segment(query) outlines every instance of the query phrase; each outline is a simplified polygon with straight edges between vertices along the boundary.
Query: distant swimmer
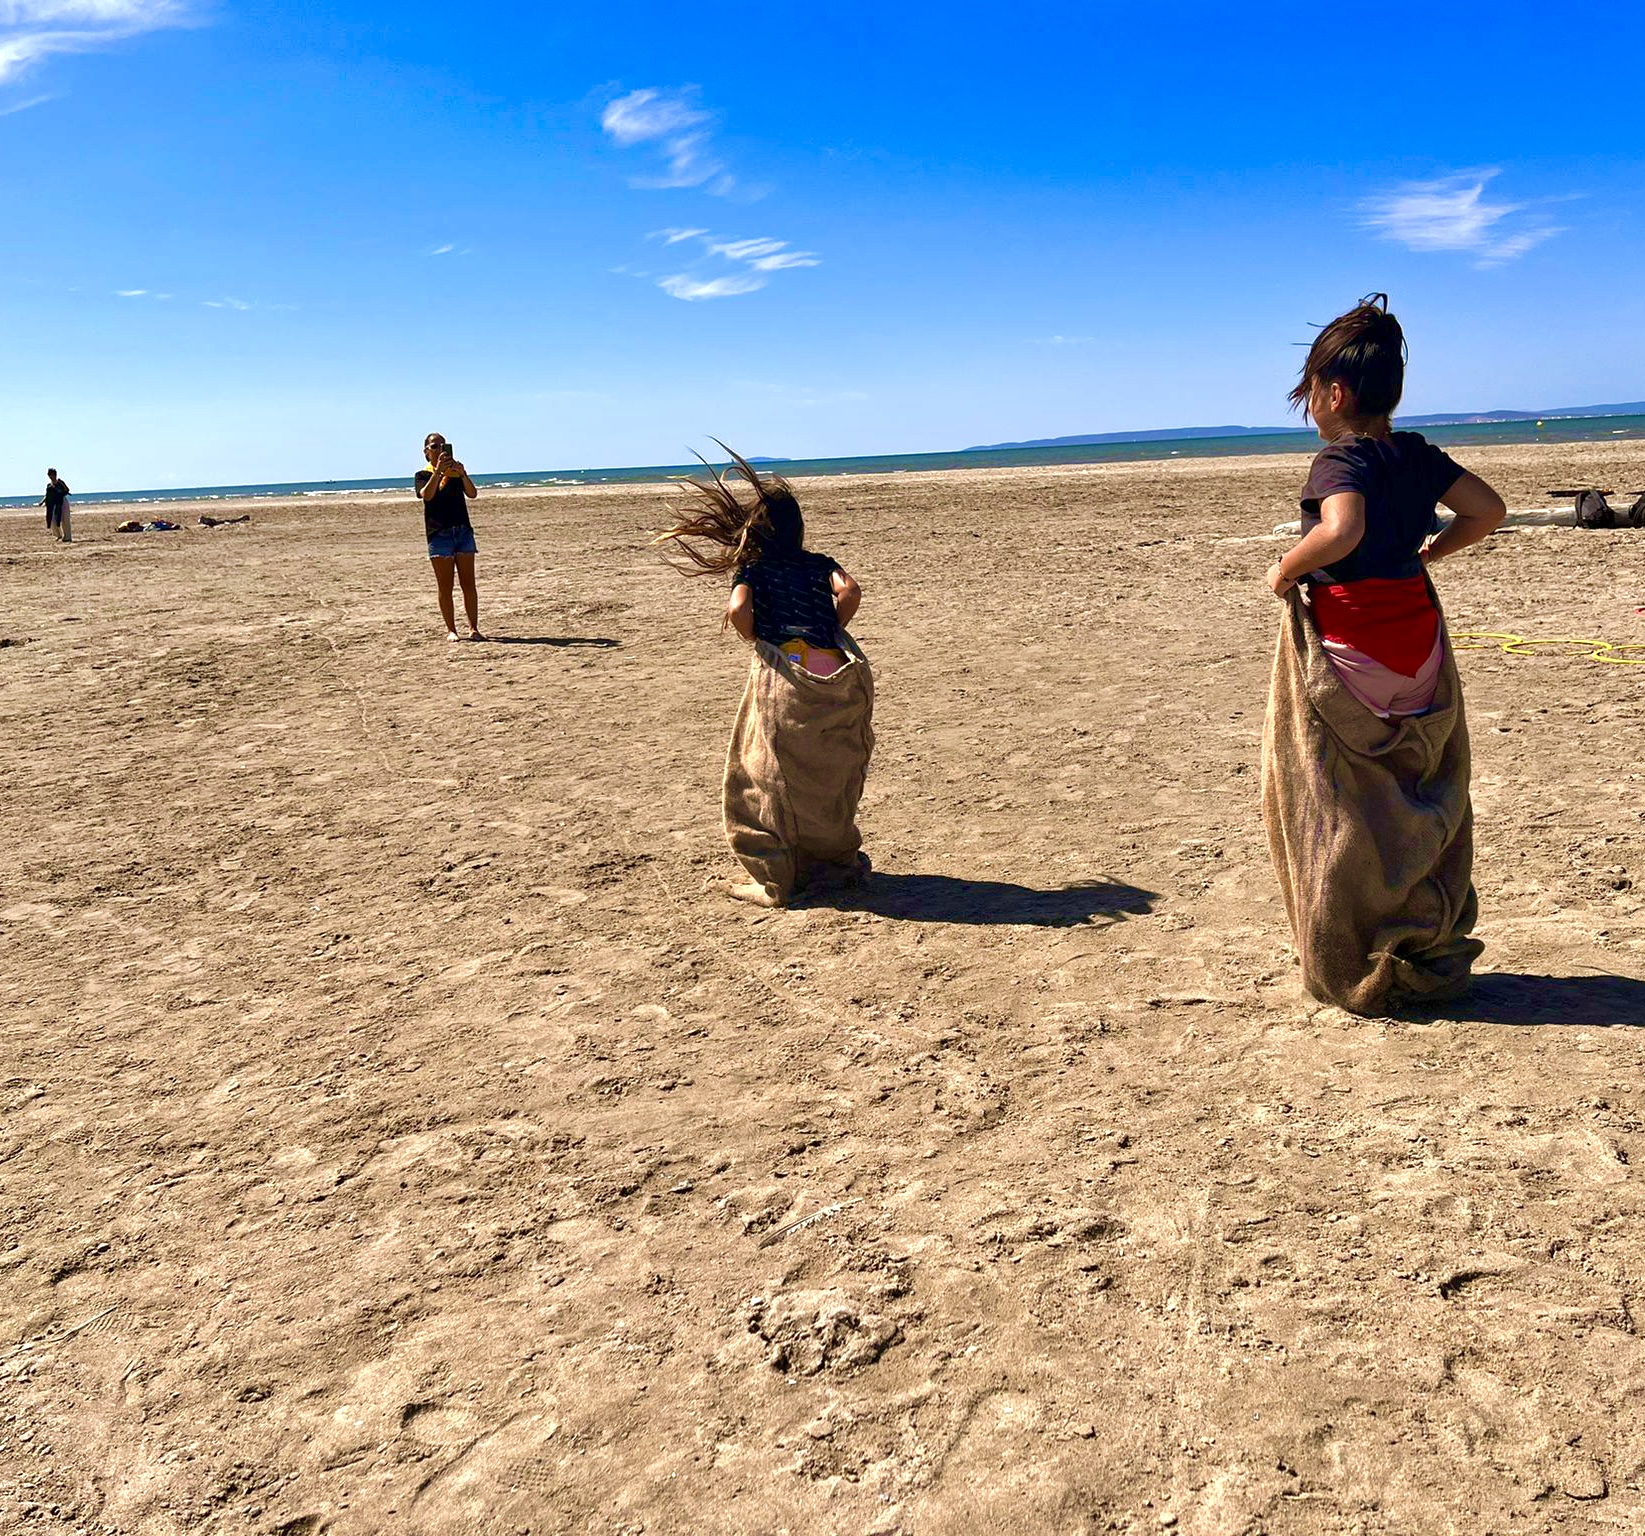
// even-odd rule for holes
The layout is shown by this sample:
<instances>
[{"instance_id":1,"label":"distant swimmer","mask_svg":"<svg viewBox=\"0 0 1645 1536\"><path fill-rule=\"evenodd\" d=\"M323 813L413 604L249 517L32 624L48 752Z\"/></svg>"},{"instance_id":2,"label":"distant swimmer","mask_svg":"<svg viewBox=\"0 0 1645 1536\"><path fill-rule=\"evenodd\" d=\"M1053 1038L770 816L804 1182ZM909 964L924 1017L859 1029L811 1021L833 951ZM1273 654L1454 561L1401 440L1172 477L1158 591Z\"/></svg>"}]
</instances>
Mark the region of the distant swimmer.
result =
<instances>
[{"instance_id":1,"label":"distant swimmer","mask_svg":"<svg viewBox=\"0 0 1645 1536\"><path fill-rule=\"evenodd\" d=\"M70 487L58 474L56 468L48 468L45 493L40 503L45 509L47 529L57 541L65 543L71 542L71 527L72 507Z\"/></svg>"},{"instance_id":2,"label":"distant swimmer","mask_svg":"<svg viewBox=\"0 0 1645 1536\"><path fill-rule=\"evenodd\" d=\"M479 493L462 463L456 460L451 445L437 432L425 437L424 454L430 467L416 472L414 485L423 506L428 553L435 575L440 610L449 641L458 642L453 599L453 578L461 585L470 641L484 640L478 621L479 610L475 572L477 545L467 503Z\"/></svg>"}]
</instances>

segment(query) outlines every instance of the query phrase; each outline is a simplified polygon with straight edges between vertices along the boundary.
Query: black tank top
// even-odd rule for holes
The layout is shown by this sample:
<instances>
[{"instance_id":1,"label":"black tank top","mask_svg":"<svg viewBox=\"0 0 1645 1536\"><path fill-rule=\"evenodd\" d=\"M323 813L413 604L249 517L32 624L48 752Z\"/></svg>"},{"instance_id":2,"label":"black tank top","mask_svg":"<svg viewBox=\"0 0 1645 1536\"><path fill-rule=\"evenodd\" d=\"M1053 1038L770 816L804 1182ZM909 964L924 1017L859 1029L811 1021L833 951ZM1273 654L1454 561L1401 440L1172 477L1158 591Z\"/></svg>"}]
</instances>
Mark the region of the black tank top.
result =
<instances>
[{"instance_id":1,"label":"black tank top","mask_svg":"<svg viewBox=\"0 0 1645 1536\"><path fill-rule=\"evenodd\" d=\"M747 584L752 592L755 635L773 646L796 636L818 647L833 648L838 645L838 628L830 577L839 567L836 561L823 555L802 550L792 553L769 555L737 569L732 585Z\"/></svg>"}]
</instances>

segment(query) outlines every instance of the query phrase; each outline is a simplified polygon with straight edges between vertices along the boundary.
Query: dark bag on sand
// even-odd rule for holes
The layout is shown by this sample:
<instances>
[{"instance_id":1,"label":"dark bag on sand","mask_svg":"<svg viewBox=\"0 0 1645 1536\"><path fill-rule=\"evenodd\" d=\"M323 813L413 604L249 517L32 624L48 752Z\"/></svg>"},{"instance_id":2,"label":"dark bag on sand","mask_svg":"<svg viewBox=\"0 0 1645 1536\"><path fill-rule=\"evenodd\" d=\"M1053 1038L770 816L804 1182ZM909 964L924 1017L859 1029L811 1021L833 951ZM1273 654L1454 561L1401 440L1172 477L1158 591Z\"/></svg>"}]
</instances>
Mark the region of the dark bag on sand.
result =
<instances>
[{"instance_id":1,"label":"dark bag on sand","mask_svg":"<svg viewBox=\"0 0 1645 1536\"><path fill-rule=\"evenodd\" d=\"M1469 747L1460 682L1448 637L1433 707L1426 715L1384 721L1356 700L1339 682L1299 594L1288 594L1275 657L1262 757L1263 820L1309 994L1359 1014L1372 1015L1457 996L1469 985L1471 965L1484 946L1470 936L1478 914L1473 885Z\"/></svg>"},{"instance_id":2,"label":"dark bag on sand","mask_svg":"<svg viewBox=\"0 0 1645 1536\"><path fill-rule=\"evenodd\" d=\"M1604 493L1596 490L1588 490L1580 493L1577 497L1574 516L1576 524L1581 527L1593 529L1614 527L1616 522L1615 514L1608 502Z\"/></svg>"},{"instance_id":3,"label":"dark bag on sand","mask_svg":"<svg viewBox=\"0 0 1645 1536\"><path fill-rule=\"evenodd\" d=\"M732 732L724 779L724 821L731 849L773 906L782 903L817 873L856 874L861 841L856 815L874 742L872 723L874 680L868 661L854 641L842 633L840 647L848 657L845 667L825 678L809 673L770 645L758 641Z\"/></svg>"}]
</instances>

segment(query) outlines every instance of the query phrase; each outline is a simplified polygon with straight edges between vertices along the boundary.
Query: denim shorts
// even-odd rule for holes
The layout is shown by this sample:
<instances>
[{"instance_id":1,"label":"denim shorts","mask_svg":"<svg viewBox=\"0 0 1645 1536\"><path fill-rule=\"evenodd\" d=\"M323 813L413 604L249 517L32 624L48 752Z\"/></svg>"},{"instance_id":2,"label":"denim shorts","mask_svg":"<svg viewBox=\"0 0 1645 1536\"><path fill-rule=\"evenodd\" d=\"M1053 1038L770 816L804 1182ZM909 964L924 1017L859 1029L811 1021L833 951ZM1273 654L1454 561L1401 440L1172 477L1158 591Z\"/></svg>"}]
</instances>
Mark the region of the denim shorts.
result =
<instances>
[{"instance_id":1,"label":"denim shorts","mask_svg":"<svg viewBox=\"0 0 1645 1536\"><path fill-rule=\"evenodd\" d=\"M461 554L478 554L477 545L474 533L470 526L443 531L428 538L428 553L430 558L452 558Z\"/></svg>"}]
</instances>

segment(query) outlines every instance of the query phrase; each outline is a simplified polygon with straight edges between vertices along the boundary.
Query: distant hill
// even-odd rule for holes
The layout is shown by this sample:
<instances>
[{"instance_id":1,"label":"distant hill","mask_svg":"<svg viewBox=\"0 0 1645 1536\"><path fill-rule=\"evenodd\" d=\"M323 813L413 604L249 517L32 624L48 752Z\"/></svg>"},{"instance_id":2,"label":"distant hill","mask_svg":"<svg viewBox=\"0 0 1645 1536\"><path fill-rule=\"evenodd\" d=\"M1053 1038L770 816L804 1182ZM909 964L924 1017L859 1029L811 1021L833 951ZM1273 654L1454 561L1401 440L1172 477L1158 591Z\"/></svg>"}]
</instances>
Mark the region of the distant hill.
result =
<instances>
[{"instance_id":1,"label":"distant hill","mask_svg":"<svg viewBox=\"0 0 1645 1536\"><path fill-rule=\"evenodd\" d=\"M1311 427L1252 427L1237 425L1221 425L1087 434L979 445L963 450L967 452L997 450L1234 437L1257 435L1270 436L1311 433ZM1482 424L1491 422L1532 421L1557 418L1645 415L1645 400L1578 407L1565 407L1540 410L1498 410L1470 413L1449 413L1397 417L1398 424L1405 427Z\"/></svg>"},{"instance_id":2,"label":"distant hill","mask_svg":"<svg viewBox=\"0 0 1645 1536\"><path fill-rule=\"evenodd\" d=\"M1503 421L1532 421L1553 418L1572 418L1645 415L1645 402L1636 401L1579 407L1565 407L1531 411L1517 410L1500 410L1467 414L1452 414L1413 416L1399 416L1398 421L1403 425L1464 425Z\"/></svg>"},{"instance_id":3,"label":"distant hill","mask_svg":"<svg viewBox=\"0 0 1645 1536\"><path fill-rule=\"evenodd\" d=\"M1279 427L1273 428L1256 428L1234 425L1202 427L1187 427L1065 436L1052 438L978 445L962 450L966 452L1047 447L1074 446L1207 438L1220 438L1250 435L1276 435L1312 429Z\"/></svg>"}]
</instances>

